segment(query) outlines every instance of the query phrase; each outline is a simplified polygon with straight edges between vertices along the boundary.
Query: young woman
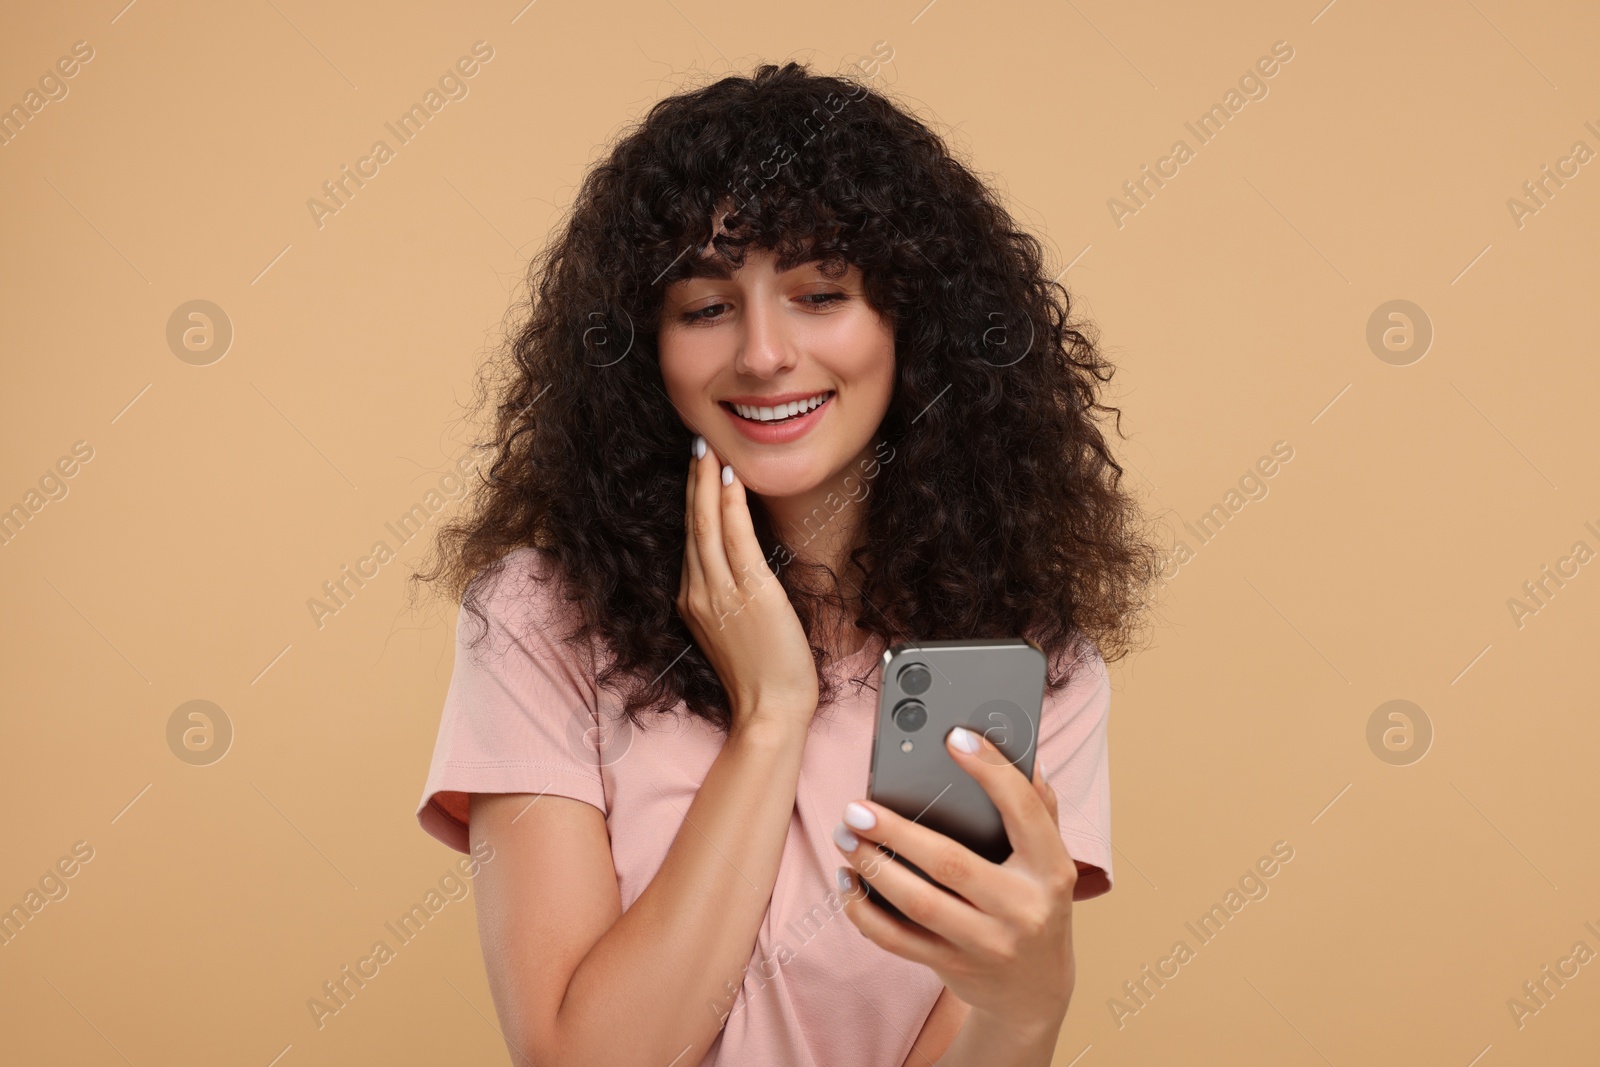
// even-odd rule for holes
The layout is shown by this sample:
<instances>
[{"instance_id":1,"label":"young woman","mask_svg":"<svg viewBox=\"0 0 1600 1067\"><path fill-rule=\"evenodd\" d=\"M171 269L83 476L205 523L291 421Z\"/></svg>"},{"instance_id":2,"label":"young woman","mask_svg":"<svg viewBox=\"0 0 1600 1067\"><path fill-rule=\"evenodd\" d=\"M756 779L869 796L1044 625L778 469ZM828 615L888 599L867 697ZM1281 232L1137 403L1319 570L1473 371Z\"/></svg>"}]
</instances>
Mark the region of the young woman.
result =
<instances>
[{"instance_id":1,"label":"young woman","mask_svg":"<svg viewBox=\"0 0 1600 1067\"><path fill-rule=\"evenodd\" d=\"M567 224L532 269L531 313L514 338L508 374L488 394L496 406L493 462L466 515L443 532L432 572L462 604L456 663L418 816L426 831L477 859L479 933L501 1028L516 1063L564 1065L1048 1065L1073 989L1072 904L1111 888L1106 659L1121 656L1158 561L1092 414L1111 369L1070 318L1068 297L991 191L924 124L857 79L817 76L792 62L665 98L589 172ZM1000 808L1014 853L1001 865L865 798L882 651L897 641L1022 636L1035 641L1052 663L1031 783L980 734L953 729L945 744ZM919 925L898 921L864 898L863 877ZM919 879L879 849L913 861L952 892Z\"/></svg>"}]
</instances>

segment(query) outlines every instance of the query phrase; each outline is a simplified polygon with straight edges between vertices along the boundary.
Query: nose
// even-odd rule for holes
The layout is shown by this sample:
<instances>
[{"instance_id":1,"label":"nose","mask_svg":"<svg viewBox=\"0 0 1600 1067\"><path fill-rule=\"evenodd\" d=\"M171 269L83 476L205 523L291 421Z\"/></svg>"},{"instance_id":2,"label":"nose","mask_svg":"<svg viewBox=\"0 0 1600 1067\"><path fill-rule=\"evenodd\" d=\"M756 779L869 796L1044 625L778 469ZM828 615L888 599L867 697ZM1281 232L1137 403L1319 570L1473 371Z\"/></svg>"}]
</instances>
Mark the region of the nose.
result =
<instances>
[{"instance_id":1,"label":"nose","mask_svg":"<svg viewBox=\"0 0 1600 1067\"><path fill-rule=\"evenodd\" d=\"M797 362L797 354L786 317L772 298L751 301L741 321L742 328L735 360L735 367L738 373L769 380L782 370L793 368Z\"/></svg>"}]
</instances>

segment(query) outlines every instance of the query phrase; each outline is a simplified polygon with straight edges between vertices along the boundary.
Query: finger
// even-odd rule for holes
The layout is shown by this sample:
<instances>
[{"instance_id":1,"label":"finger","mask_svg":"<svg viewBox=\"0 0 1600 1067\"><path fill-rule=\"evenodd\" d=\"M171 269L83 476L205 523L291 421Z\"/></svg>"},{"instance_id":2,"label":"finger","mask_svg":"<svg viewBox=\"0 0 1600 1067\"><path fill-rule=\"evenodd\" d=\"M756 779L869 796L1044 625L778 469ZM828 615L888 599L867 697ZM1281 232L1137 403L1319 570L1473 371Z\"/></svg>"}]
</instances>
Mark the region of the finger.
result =
<instances>
[{"instance_id":1,"label":"finger","mask_svg":"<svg viewBox=\"0 0 1600 1067\"><path fill-rule=\"evenodd\" d=\"M842 878L849 878L850 888L841 890L845 914L869 941L894 954L937 970L948 968L956 957L953 948L938 937L892 916L867 899L865 887L860 874L841 867Z\"/></svg>"},{"instance_id":2,"label":"finger","mask_svg":"<svg viewBox=\"0 0 1600 1067\"><path fill-rule=\"evenodd\" d=\"M1059 862L1062 844L1058 827L1050 819L1047 808L1036 789L1020 771L990 740L977 732L956 726L946 737L946 747L957 764L975 778L994 803L1000 814L1015 857L1035 873L1046 873ZM957 737L963 735L977 745L976 751L970 753L957 746Z\"/></svg>"},{"instance_id":3,"label":"finger","mask_svg":"<svg viewBox=\"0 0 1600 1067\"><path fill-rule=\"evenodd\" d=\"M721 493L720 476L722 461L707 442L704 454L697 462L693 519L698 553L706 590L718 611L728 610L727 601L733 579L728 565L721 532Z\"/></svg>"},{"instance_id":4,"label":"finger","mask_svg":"<svg viewBox=\"0 0 1600 1067\"><path fill-rule=\"evenodd\" d=\"M732 471L729 484L721 486L722 520L721 529L725 551L731 574L742 590L755 591L775 576L763 556L754 528L748 504L747 492L736 471Z\"/></svg>"},{"instance_id":5,"label":"finger","mask_svg":"<svg viewBox=\"0 0 1600 1067\"><path fill-rule=\"evenodd\" d=\"M703 585L704 581L694 529L695 501L699 464L692 453L686 483L685 510L685 548L684 552L686 580L682 588L682 595L686 598L690 588Z\"/></svg>"},{"instance_id":6,"label":"finger","mask_svg":"<svg viewBox=\"0 0 1600 1067\"><path fill-rule=\"evenodd\" d=\"M845 854L871 861L879 844L910 862L975 908L978 915L1008 916L1022 886L1019 873L989 861L955 839L872 801L855 801L846 806L844 829L862 841L860 847ZM944 898L950 896L897 864L883 861L878 866L898 868L908 883L893 872L877 877L867 869L868 880L908 914L919 902L933 909L939 901L916 892L919 886ZM916 921L961 944L969 945L980 939L987 928L971 923L946 929L916 915ZM903 894L906 904L894 893Z\"/></svg>"},{"instance_id":7,"label":"finger","mask_svg":"<svg viewBox=\"0 0 1600 1067\"><path fill-rule=\"evenodd\" d=\"M987 949L1000 931L995 920L961 898L917 876L906 865L894 861L894 845L887 849L868 838L859 838L843 823L834 830L834 844L850 861L851 866L906 917L968 952Z\"/></svg>"},{"instance_id":8,"label":"finger","mask_svg":"<svg viewBox=\"0 0 1600 1067\"><path fill-rule=\"evenodd\" d=\"M1056 826L1058 831L1060 826L1058 799L1053 788L1044 777L1042 763L1036 751L1035 756L1033 781L1050 814L1052 821Z\"/></svg>"}]
</instances>

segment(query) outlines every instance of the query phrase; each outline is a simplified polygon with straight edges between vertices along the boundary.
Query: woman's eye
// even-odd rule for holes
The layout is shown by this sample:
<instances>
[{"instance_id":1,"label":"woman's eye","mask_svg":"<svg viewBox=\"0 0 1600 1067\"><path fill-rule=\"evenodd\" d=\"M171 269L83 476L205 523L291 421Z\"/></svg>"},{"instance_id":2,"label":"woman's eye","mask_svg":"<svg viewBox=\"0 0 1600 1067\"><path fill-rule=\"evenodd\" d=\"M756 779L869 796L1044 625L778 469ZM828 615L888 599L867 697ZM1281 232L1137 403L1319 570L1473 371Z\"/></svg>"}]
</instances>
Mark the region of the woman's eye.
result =
<instances>
[{"instance_id":1,"label":"woman's eye","mask_svg":"<svg viewBox=\"0 0 1600 1067\"><path fill-rule=\"evenodd\" d=\"M730 306L725 303L716 303L691 311L682 313L680 317L685 323L708 323L721 316L720 312ZM840 292L821 292L801 295L797 300L812 307L821 307L848 300L848 294Z\"/></svg>"},{"instance_id":2,"label":"woman's eye","mask_svg":"<svg viewBox=\"0 0 1600 1067\"><path fill-rule=\"evenodd\" d=\"M685 313L680 317L686 322L701 322L708 321L716 316L712 313L718 309L726 307L726 304L718 303Z\"/></svg>"}]
</instances>

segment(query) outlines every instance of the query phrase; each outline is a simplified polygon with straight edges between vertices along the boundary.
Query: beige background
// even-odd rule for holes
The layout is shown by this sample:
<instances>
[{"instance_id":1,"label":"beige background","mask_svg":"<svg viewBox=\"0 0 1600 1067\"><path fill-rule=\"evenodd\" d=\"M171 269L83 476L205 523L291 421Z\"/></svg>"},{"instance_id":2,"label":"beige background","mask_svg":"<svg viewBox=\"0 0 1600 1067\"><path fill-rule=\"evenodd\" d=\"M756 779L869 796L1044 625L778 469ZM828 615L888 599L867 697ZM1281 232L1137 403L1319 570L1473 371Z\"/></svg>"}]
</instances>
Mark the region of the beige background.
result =
<instances>
[{"instance_id":1,"label":"beige background","mask_svg":"<svg viewBox=\"0 0 1600 1067\"><path fill-rule=\"evenodd\" d=\"M1041 237L1117 363L1130 478L1192 555L1162 592L1146 650L1113 666L1114 892L1077 911L1080 980L1056 1064L1580 1064L1600 1057L1600 961L1590 962L1520 1028L1506 1002L1581 942L1600 953L1594 653L1600 564L1588 563L1519 627L1507 602L1582 542L1600 551L1593 322L1600 163L1589 163L1519 228L1506 202L1600 127L1594 7L1485 0L1394 5L1357 2L1011 6L951 0L771 7L707 0L581 5L557 1L329 8L296 0L230 5L115 0L8 12L0 39L0 104L17 103L78 40L95 55L0 153L3 234L0 507L17 505L79 440L94 454L0 552L5 650L0 905L16 904L80 840L94 855L0 953L0 1028L9 1064L503 1063L468 900L451 903L320 1031L305 1004L448 872L456 858L413 822L451 664L453 604L408 611L404 575L423 555L420 536L319 629L306 603L434 488L470 438L463 410L521 278L601 144L658 97L708 76L795 56L831 72L885 42L894 54L877 79L941 126ZM480 39L495 57L321 229L305 204ZM169 316L195 298L222 307L236 334L224 358L201 367L177 359L165 338ZM220 706L236 732L224 760L194 767L167 745L174 709L197 698ZM1401 367L1379 359L1365 339L1370 316L1396 298L1418 304L1435 332L1424 357ZM1414 701L1435 732L1424 759L1393 766L1368 745L1368 719L1390 699ZM1280 40L1295 54L1210 145L1184 130ZM1280 840L1295 854L1209 945L1186 930ZM1186 531L1282 440L1294 454L1203 548ZM1196 156L1119 229L1106 202L1182 137ZM1183 939L1195 957L1119 1027L1107 1003Z\"/></svg>"}]
</instances>

